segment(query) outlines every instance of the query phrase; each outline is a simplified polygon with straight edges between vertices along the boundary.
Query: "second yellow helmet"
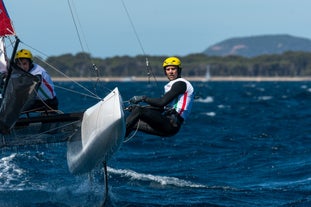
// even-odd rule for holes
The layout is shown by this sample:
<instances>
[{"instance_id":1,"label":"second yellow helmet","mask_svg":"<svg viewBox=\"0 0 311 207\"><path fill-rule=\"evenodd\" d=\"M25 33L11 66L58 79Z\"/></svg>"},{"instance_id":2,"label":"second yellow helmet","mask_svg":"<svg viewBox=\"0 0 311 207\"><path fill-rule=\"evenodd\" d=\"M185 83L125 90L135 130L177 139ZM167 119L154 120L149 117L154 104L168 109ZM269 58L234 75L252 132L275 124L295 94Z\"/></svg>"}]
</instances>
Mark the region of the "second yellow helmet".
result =
<instances>
[{"instance_id":1,"label":"second yellow helmet","mask_svg":"<svg viewBox=\"0 0 311 207\"><path fill-rule=\"evenodd\" d=\"M168 57L170 58L165 59L163 63L163 67L165 68L165 67L170 65L177 66L180 68L181 68L181 62L179 58L175 57Z\"/></svg>"},{"instance_id":2,"label":"second yellow helmet","mask_svg":"<svg viewBox=\"0 0 311 207\"><path fill-rule=\"evenodd\" d=\"M33 58L32 54L29 50L25 49L22 49L18 51L15 56L15 60L21 58L27 58L31 60L32 62Z\"/></svg>"}]
</instances>

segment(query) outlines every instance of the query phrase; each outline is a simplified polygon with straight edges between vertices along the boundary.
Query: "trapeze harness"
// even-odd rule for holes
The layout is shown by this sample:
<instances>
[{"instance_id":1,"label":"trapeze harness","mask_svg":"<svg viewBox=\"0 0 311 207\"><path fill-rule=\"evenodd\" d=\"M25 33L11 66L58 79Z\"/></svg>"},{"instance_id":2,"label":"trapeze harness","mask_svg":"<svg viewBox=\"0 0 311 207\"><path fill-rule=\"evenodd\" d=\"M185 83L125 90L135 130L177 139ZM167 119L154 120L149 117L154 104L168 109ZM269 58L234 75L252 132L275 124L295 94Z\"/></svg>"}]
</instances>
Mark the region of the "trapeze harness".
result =
<instances>
[{"instance_id":1,"label":"trapeze harness","mask_svg":"<svg viewBox=\"0 0 311 207\"><path fill-rule=\"evenodd\" d=\"M165 112L163 112L167 115L173 115L169 118L171 118L171 124L173 124L177 122L181 122L180 124L185 120L187 119L191 111L193 100L193 94L194 90L191 84L186 80L182 78L178 78L170 82L164 86L165 93L169 92L171 89L173 84L179 81L182 81L186 83L186 91L182 94L181 94L176 98L169 103L165 108Z\"/></svg>"}]
</instances>

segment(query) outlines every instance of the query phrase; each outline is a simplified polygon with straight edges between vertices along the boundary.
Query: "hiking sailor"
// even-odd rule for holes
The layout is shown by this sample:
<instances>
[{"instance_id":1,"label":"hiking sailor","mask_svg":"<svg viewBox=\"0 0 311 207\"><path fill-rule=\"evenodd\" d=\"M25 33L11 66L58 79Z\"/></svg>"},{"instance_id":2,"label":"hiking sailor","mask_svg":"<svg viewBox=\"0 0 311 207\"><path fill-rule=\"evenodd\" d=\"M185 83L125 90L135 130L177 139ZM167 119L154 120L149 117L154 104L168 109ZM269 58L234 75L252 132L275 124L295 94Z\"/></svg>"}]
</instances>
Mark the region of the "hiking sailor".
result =
<instances>
[{"instance_id":1,"label":"hiking sailor","mask_svg":"<svg viewBox=\"0 0 311 207\"><path fill-rule=\"evenodd\" d=\"M37 64L33 63L33 56L31 52L26 49L22 49L16 53L15 58L15 62L19 67L25 71L30 73L35 76L39 77L40 81L39 86L36 92L37 94L34 101L29 105L28 105L22 110L26 111L47 110L45 109L53 110L57 110L58 108L58 100L54 89L54 85L52 80L50 76L46 71L44 68Z\"/></svg>"},{"instance_id":2,"label":"hiking sailor","mask_svg":"<svg viewBox=\"0 0 311 207\"><path fill-rule=\"evenodd\" d=\"M135 96L130 99L130 103L135 104L142 102L149 104L148 106L133 105L129 107L130 113L126 120L126 136L127 138L132 131L137 130L150 134L166 137L173 136L179 131L182 124L189 114L191 110L194 96L194 89L190 82L181 77L181 61L176 57L168 57L163 63L164 73L169 80L169 81L164 87L165 94L159 98L152 98L145 96Z\"/></svg>"}]
</instances>

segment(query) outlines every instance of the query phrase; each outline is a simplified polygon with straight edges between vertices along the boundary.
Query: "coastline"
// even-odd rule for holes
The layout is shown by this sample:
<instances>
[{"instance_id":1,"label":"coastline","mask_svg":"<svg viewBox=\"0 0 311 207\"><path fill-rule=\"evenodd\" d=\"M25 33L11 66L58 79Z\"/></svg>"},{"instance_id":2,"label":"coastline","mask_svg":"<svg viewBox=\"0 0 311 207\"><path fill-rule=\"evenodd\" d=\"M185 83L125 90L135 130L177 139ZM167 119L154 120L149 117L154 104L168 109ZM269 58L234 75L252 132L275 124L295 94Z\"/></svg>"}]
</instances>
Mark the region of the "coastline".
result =
<instances>
[{"instance_id":1,"label":"coastline","mask_svg":"<svg viewBox=\"0 0 311 207\"><path fill-rule=\"evenodd\" d=\"M286 81L290 82L297 81L311 81L311 77L305 76L307 77L253 77L231 76L226 77L222 76L216 77L212 77L206 81L205 77L188 77L184 76L184 78L190 81L212 82L215 81L253 81L257 82L270 81ZM89 82L94 81L115 82L139 82L148 81L149 79L146 77L100 77L99 79L95 77L74 77L70 78L62 77L52 77L53 81L58 82L68 82L72 81L77 82ZM157 82L158 81L167 81L167 77L156 77ZM150 80L155 80L154 79L154 78L150 78Z\"/></svg>"}]
</instances>

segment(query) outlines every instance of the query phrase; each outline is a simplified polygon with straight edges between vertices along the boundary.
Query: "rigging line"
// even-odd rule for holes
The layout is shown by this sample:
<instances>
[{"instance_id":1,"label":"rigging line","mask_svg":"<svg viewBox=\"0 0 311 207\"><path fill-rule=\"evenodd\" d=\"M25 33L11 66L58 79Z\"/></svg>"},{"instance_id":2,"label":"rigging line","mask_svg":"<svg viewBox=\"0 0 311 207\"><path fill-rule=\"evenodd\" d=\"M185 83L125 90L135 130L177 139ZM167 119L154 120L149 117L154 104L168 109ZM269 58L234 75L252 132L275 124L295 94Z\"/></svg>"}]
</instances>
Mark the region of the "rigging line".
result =
<instances>
[{"instance_id":1,"label":"rigging line","mask_svg":"<svg viewBox=\"0 0 311 207\"><path fill-rule=\"evenodd\" d=\"M48 57L48 55L41 51L40 51L37 49L24 42L20 40L20 43L23 44L28 47L32 49L31 50L35 51L41 54L46 57ZM43 62L46 62L41 59L40 60Z\"/></svg>"},{"instance_id":2,"label":"rigging line","mask_svg":"<svg viewBox=\"0 0 311 207\"><path fill-rule=\"evenodd\" d=\"M82 41L80 35L79 30L77 25L76 20L77 19L79 26L80 30L81 30L84 42L87 48L88 53L91 53L89 52L90 50L88 44L86 40L84 32L82 28L82 26L79 20L78 14L76 8L73 3L70 3L70 0L68 0L68 4L70 9L71 14L74 24L79 41L83 52L85 53L85 52ZM97 84L100 80L99 70L98 69L97 65L93 62L91 58L90 57L90 61L92 65L92 67L96 73L97 80L95 86L95 90ZM73 5L74 10L76 15L74 15L72 8ZM76 16L76 19L75 17Z\"/></svg>"},{"instance_id":3,"label":"rigging line","mask_svg":"<svg viewBox=\"0 0 311 207\"><path fill-rule=\"evenodd\" d=\"M74 80L70 77L58 69L54 66L44 60L40 57L37 57L36 55L37 60L38 59L50 67L55 71L62 75L64 77L71 81L89 93L93 95L93 96L88 95L91 97L93 97L97 99L102 99L99 96L88 89L81 84ZM20 43L24 44L25 45L35 51L45 56L46 57L48 57L48 55L29 45L21 41Z\"/></svg>"},{"instance_id":4,"label":"rigging line","mask_svg":"<svg viewBox=\"0 0 311 207\"><path fill-rule=\"evenodd\" d=\"M129 138L125 138L123 142L125 143L132 139L137 133L139 129L140 121L139 119L138 122L138 123L136 128L134 132Z\"/></svg>"},{"instance_id":5,"label":"rigging line","mask_svg":"<svg viewBox=\"0 0 311 207\"><path fill-rule=\"evenodd\" d=\"M45 63L46 64L50 67L54 69L56 71L61 74L65 77L70 80L76 84L80 87L84 89L86 91L91 94L98 99L101 99L98 95L94 93L87 88L85 87L81 84L71 78L61 71L59 70L55 67L47 62L43 60L41 60L43 59L39 57L38 59Z\"/></svg>"},{"instance_id":6,"label":"rigging line","mask_svg":"<svg viewBox=\"0 0 311 207\"><path fill-rule=\"evenodd\" d=\"M81 48L83 52L85 51L83 45L80 35L77 24L75 18L74 13L73 15L72 7L70 1L71 0L66 1L68 2L68 4L72 18L76 31L80 44Z\"/></svg>"},{"instance_id":7,"label":"rigging line","mask_svg":"<svg viewBox=\"0 0 311 207\"><path fill-rule=\"evenodd\" d=\"M150 76L151 74L156 82L157 82L156 78L152 71L151 66L150 66L148 58L146 54L142 43L140 39L134 24L132 20L126 5L125 4L124 0L121 0L122 4L127 15L129 21L134 32L136 38L145 57L148 78L148 79L150 83Z\"/></svg>"},{"instance_id":8,"label":"rigging line","mask_svg":"<svg viewBox=\"0 0 311 207\"><path fill-rule=\"evenodd\" d=\"M124 0L121 0L122 3L128 18L132 28L134 32L135 36L137 40L144 55L145 57L146 55L146 54L141 41L137 32L135 26L133 22L126 6L124 2Z\"/></svg>"},{"instance_id":9,"label":"rigging line","mask_svg":"<svg viewBox=\"0 0 311 207\"><path fill-rule=\"evenodd\" d=\"M45 107L51 111L61 113L63 114L63 112L59 110L54 109L47 104L39 95L37 90L34 90L34 92L39 99ZM23 113L27 113L32 112L35 110L33 109L27 111L23 111Z\"/></svg>"},{"instance_id":10,"label":"rigging line","mask_svg":"<svg viewBox=\"0 0 311 207\"><path fill-rule=\"evenodd\" d=\"M12 40L12 37L10 36L6 36L4 37L7 41L8 39L9 44L6 44L6 49L5 49L7 52L8 48L9 46L11 50L11 47L13 50L14 46L16 40ZM15 39L15 36L14 37Z\"/></svg>"},{"instance_id":11,"label":"rigging line","mask_svg":"<svg viewBox=\"0 0 311 207\"><path fill-rule=\"evenodd\" d=\"M73 2L73 0L71 4L70 1L71 0L68 0L68 4L70 9L71 15L73 20L77 35L78 35L79 41L83 52L86 53L83 46L83 43L84 42L85 45L87 49L87 53L90 53L90 48L89 50L88 42L86 40L84 31L81 23L80 22L77 10ZM95 63L93 63L91 58L90 57L90 62L92 62L92 66L94 70L98 70L98 69ZM76 21L77 20L80 29L79 31ZM83 42L82 42L81 36L80 35L80 31L82 34L82 39L83 37ZM74 9L74 13L72 9L72 7Z\"/></svg>"},{"instance_id":12,"label":"rigging line","mask_svg":"<svg viewBox=\"0 0 311 207\"><path fill-rule=\"evenodd\" d=\"M79 92L78 92L75 90L74 90L60 86L56 85L53 85L57 88L59 88L70 92L78 94L84 96L93 98L101 100L102 99L96 96L91 96L91 95Z\"/></svg>"},{"instance_id":13,"label":"rigging line","mask_svg":"<svg viewBox=\"0 0 311 207\"><path fill-rule=\"evenodd\" d=\"M66 124L60 126L54 127L45 131L41 132L35 135L38 136L43 135L47 133L51 132L55 130L64 128L65 129L69 126L76 124L82 121L79 120L78 121L68 122L70 123Z\"/></svg>"},{"instance_id":14,"label":"rigging line","mask_svg":"<svg viewBox=\"0 0 311 207\"><path fill-rule=\"evenodd\" d=\"M41 61L47 65L55 71L60 74L64 77L66 78L77 85L78 86L88 92L89 94L81 93L80 91L80 94L86 96L100 100L102 99L102 98L98 96L98 95L91 91L87 88L85 87L81 84L70 77L58 69L54 66L44 60L40 57L38 57L36 56L37 59ZM42 55L46 57L48 57L48 55L29 45L21 41L20 43L21 43ZM70 91L70 89L61 88L68 91ZM75 91L71 91L76 93L78 93ZM90 93L92 95L89 95ZM57 87L60 88L62 87Z\"/></svg>"}]
</instances>

